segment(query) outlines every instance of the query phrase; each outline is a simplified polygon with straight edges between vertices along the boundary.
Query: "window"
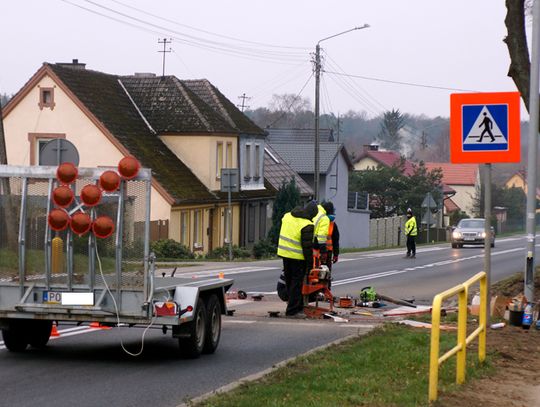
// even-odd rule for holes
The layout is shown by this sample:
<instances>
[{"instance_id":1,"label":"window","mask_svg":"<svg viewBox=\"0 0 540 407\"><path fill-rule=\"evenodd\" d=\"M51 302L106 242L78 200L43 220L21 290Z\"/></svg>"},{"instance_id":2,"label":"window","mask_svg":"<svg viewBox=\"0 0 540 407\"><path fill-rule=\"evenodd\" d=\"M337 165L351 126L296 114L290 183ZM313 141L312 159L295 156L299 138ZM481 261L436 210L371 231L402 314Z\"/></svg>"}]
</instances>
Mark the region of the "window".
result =
<instances>
[{"instance_id":1,"label":"window","mask_svg":"<svg viewBox=\"0 0 540 407\"><path fill-rule=\"evenodd\" d=\"M255 179L259 179L260 177L261 156L261 149L259 144L255 144L255 152L254 163L255 161L254 175Z\"/></svg>"},{"instance_id":2,"label":"window","mask_svg":"<svg viewBox=\"0 0 540 407\"><path fill-rule=\"evenodd\" d=\"M248 208L248 242L252 243L253 242L255 241L255 206L251 203Z\"/></svg>"},{"instance_id":3,"label":"window","mask_svg":"<svg viewBox=\"0 0 540 407\"><path fill-rule=\"evenodd\" d=\"M226 147L226 168L234 168L233 165L233 155L232 142L227 142Z\"/></svg>"},{"instance_id":4,"label":"window","mask_svg":"<svg viewBox=\"0 0 540 407\"><path fill-rule=\"evenodd\" d=\"M194 212L193 223L193 241L194 249L202 249L203 245L202 244L202 211L200 210L195 210Z\"/></svg>"},{"instance_id":5,"label":"window","mask_svg":"<svg viewBox=\"0 0 540 407\"><path fill-rule=\"evenodd\" d=\"M47 108L53 109L55 105L54 100L54 88L46 87L42 87L44 88L40 88L40 97L38 105L39 105L40 109Z\"/></svg>"},{"instance_id":6,"label":"window","mask_svg":"<svg viewBox=\"0 0 540 407\"><path fill-rule=\"evenodd\" d=\"M266 220L267 212L267 206L265 203L261 203L259 209L259 239L264 239L266 236L266 226L267 218Z\"/></svg>"},{"instance_id":7,"label":"window","mask_svg":"<svg viewBox=\"0 0 540 407\"><path fill-rule=\"evenodd\" d=\"M246 179L250 179L251 177L251 144L246 144L245 148L244 165L243 170L245 180Z\"/></svg>"},{"instance_id":8,"label":"window","mask_svg":"<svg viewBox=\"0 0 540 407\"><path fill-rule=\"evenodd\" d=\"M189 241L188 243L189 235L189 212L187 211L182 211L180 215L180 243L181 243L189 247Z\"/></svg>"},{"instance_id":9,"label":"window","mask_svg":"<svg viewBox=\"0 0 540 407\"><path fill-rule=\"evenodd\" d=\"M223 167L223 143L221 142L217 142L216 151L216 178L220 179L221 174L221 170Z\"/></svg>"},{"instance_id":10,"label":"window","mask_svg":"<svg viewBox=\"0 0 540 407\"><path fill-rule=\"evenodd\" d=\"M59 133L28 133L28 140L30 144L30 155L29 153L30 161L30 165L41 165L40 160L42 150L45 144L50 141L56 139L65 139L67 135Z\"/></svg>"}]
</instances>

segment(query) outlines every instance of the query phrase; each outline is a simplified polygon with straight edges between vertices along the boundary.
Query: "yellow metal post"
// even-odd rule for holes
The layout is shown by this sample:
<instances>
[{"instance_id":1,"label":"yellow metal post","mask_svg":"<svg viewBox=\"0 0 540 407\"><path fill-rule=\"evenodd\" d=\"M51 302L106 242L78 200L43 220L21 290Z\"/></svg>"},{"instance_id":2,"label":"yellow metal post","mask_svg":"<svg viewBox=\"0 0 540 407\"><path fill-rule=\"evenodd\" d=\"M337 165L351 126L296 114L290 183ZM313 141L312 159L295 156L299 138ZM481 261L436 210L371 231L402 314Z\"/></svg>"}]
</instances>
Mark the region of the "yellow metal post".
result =
<instances>
[{"instance_id":1,"label":"yellow metal post","mask_svg":"<svg viewBox=\"0 0 540 407\"><path fill-rule=\"evenodd\" d=\"M466 286L458 295L458 322L457 343L460 349L457 353L456 359L456 383L461 384L465 382L466 359L466 348L467 326L467 316L468 312L467 305L467 297L468 291Z\"/></svg>"},{"instance_id":2,"label":"yellow metal post","mask_svg":"<svg viewBox=\"0 0 540 407\"><path fill-rule=\"evenodd\" d=\"M430 358L429 377L429 402L437 400L438 384L439 358L440 334L440 318L442 298L440 294L434 297L432 308L432 317L431 340Z\"/></svg>"},{"instance_id":3,"label":"yellow metal post","mask_svg":"<svg viewBox=\"0 0 540 407\"><path fill-rule=\"evenodd\" d=\"M487 276L484 275L480 280L480 301L481 305L479 315L479 321L480 327L483 327L483 329L479 334L479 344L478 353L479 361L482 362L485 360L486 354L486 342L487 320L487 307L491 306L487 303L488 299L487 294L488 290L487 283ZM483 307L482 304L487 304Z\"/></svg>"}]
</instances>

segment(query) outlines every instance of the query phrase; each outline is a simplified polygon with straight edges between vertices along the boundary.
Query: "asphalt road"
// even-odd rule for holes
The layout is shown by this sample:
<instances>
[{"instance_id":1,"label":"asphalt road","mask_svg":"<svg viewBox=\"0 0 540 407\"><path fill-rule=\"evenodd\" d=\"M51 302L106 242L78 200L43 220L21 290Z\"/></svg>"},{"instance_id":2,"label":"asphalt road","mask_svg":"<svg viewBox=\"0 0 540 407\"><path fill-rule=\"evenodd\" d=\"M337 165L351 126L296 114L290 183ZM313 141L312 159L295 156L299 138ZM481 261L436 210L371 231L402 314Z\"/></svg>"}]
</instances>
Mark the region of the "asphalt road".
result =
<instances>
[{"instance_id":1,"label":"asphalt road","mask_svg":"<svg viewBox=\"0 0 540 407\"><path fill-rule=\"evenodd\" d=\"M177 356L177 344L169 334L165 335L158 328L147 333L142 355L135 358L124 353L119 345L120 336L130 351L135 352L140 349L142 330L125 328L108 330L94 330L84 327L60 326L61 337L51 341L45 351L31 350L20 354L8 352L0 341L0 406L101 406L107 404L114 406L175 406L192 397L200 395L246 376L268 368L276 363L308 350L358 331L358 326L321 321L298 321L244 316L224 318L222 339L216 354L203 356L196 360L184 360ZM415 260L403 259L403 250L394 250L344 254L334 267L334 295L355 294L363 287L371 285L384 294L402 298L414 296L418 302L430 303L434 294L463 281L483 269L483 249L476 247L452 249L447 244L419 248ZM184 268L176 273L197 278L215 275L220 272L236 280L233 289L269 293L273 291L281 268L279 261L208 265ZM498 239L492 254L492 280L496 281L523 269L525 252L525 241L523 237Z\"/></svg>"}]
</instances>

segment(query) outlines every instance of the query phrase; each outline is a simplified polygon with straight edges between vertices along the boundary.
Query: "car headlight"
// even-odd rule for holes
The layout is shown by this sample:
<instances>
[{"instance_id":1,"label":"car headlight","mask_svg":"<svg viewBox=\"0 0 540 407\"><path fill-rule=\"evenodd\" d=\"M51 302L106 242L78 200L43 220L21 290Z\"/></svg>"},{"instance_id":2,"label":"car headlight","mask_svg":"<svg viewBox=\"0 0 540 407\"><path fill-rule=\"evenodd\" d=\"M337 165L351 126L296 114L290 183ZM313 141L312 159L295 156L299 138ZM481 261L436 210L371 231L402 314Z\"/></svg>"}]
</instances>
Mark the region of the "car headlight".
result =
<instances>
[{"instance_id":1,"label":"car headlight","mask_svg":"<svg viewBox=\"0 0 540 407\"><path fill-rule=\"evenodd\" d=\"M485 238L486 237L486 233L484 232L483 231L480 235L481 238Z\"/></svg>"},{"instance_id":2,"label":"car headlight","mask_svg":"<svg viewBox=\"0 0 540 407\"><path fill-rule=\"evenodd\" d=\"M454 239L458 239L461 238L461 233L457 231L454 231L452 235Z\"/></svg>"}]
</instances>

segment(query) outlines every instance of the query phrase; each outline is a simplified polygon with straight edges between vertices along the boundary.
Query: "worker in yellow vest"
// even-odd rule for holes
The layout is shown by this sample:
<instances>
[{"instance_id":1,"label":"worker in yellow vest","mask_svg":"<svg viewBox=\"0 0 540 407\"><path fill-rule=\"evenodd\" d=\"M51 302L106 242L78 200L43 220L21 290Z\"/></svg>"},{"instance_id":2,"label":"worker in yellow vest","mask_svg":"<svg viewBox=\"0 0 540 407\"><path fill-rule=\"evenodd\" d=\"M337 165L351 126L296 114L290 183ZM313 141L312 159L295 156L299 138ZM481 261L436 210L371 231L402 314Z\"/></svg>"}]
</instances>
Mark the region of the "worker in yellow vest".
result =
<instances>
[{"instance_id":1,"label":"worker in yellow vest","mask_svg":"<svg viewBox=\"0 0 540 407\"><path fill-rule=\"evenodd\" d=\"M405 231L407 238L407 243L406 241L407 248L407 252L405 258L416 258L416 239L418 232L416 220L414 216L411 208L407 208L407 220L405 224Z\"/></svg>"},{"instance_id":2,"label":"worker in yellow vest","mask_svg":"<svg viewBox=\"0 0 540 407\"><path fill-rule=\"evenodd\" d=\"M299 319L306 318L303 309L302 286L306 275L312 264L312 255L314 235L314 225L312 220L317 212L317 207L315 203L311 202L304 208L296 208L286 214L282 217L277 253L283 260L283 266L284 274L288 295L288 302L286 310L286 316Z\"/></svg>"},{"instance_id":3,"label":"worker in yellow vest","mask_svg":"<svg viewBox=\"0 0 540 407\"><path fill-rule=\"evenodd\" d=\"M330 221L324 208L320 203L317 207L317 214L313 217L314 231L314 248L320 250L321 264L326 264L327 252L327 248L326 246Z\"/></svg>"}]
</instances>

